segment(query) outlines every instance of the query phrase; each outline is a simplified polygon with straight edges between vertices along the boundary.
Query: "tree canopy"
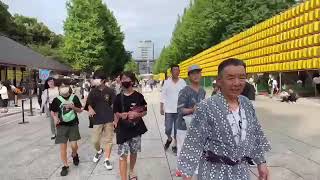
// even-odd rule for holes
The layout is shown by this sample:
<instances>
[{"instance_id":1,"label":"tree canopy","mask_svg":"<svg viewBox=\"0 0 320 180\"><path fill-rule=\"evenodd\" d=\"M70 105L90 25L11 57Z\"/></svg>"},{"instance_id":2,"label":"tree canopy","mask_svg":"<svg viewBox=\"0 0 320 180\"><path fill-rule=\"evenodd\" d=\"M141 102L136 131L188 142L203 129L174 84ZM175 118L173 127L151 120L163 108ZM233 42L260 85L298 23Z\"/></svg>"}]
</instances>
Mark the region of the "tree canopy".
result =
<instances>
[{"instance_id":1,"label":"tree canopy","mask_svg":"<svg viewBox=\"0 0 320 180\"><path fill-rule=\"evenodd\" d=\"M244 0L240 1L236 0L194 0L190 2L189 7L185 9L183 16L179 16L173 32L170 44L162 49L160 56L154 65L153 70L154 73L165 72L170 65L179 63L233 36L265 20L286 9L297 2L294 0L273 1L259 0Z\"/></svg>"},{"instance_id":2,"label":"tree canopy","mask_svg":"<svg viewBox=\"0 0 320 180\"><path fill-rule=\"evenodd\" d=\"M37 19L15 14L13 17L8 11L8 6L0 1L0 32L12 39L19 42L24 45L28 46L34 50L45 56L48 56L60 61L67 63L68 62L63 61L62 55L60 49L63 39L63 35L58 35L53 32L43 23L38 21Z\"/></svg>"},{"instance_id":3,"label":"tree canopy","mask_svg":"<svg viewBox=\"0 0 320 180\"><path fill-rule=\"evenodd\" d=\"M130 71L136 74L139 74L139 68L137 63L132 59L130 61L125 64L124 71Z\"/></svg>"},{"instance_id":4,"label":"tree canopy","mask_svg":"<svg viewBox=\"0 0 320 180\"><path fill-rule=\"evenodd\" d=\"M72 64L75 69L91 71L97 69L103 69L109 74L116 74L123 70L125 64L130 60L131 56L130 54L126 52L123 44L124 36L113 14L101 0L70 0L67 4L68 17L67 18L64 25L65 35L63 50L64 57Z\"/></svg>"},{"instance_id":5,"label":"tree canopy","mask_svg":"<svg viewBox=\"0 0 320 180\"><path fill-rule=\"evenodd\" d=\"M29 47L45 56L61 61L72 66L74 69L84 71L91 71L99 69L103 69L107 73L111 75L117 74L122 71L125 65L131 58L131 54L125 50L123 43L124 39L124 35L120 28L116 19L113 14L101 0L71 0L67 2L68 16L64 24L65 35L58 35L53 32L43 23L34 18L27 17L20 15L11 15L8 11L8 6L0 1L0 32L8 37Z\"/></svg>"}]
</instances>

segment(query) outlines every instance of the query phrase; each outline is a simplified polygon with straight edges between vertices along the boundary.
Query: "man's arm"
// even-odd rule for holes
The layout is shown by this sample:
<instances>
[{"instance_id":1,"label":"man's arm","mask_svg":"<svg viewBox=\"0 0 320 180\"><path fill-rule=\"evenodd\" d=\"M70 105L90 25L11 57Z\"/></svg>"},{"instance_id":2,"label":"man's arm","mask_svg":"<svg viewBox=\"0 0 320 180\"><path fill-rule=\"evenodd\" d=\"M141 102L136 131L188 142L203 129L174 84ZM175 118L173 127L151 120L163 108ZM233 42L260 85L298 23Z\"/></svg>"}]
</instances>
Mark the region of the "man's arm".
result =
<instances>
[{"instance_id":1,"label":"man's arm","mask_svg":"<svg viewBox=\"0 0 320 180\"><path fill-rule=\"evenodd\" d=\"M59 104L57 98L55 98L52 102L50 109L51 117L53 118L55 125L59 124L60 122L60 120L58 116L59 108Z\"/></svg>"},{"instance_id":2,"label":"man's arm","mask_svg":"<svg viewBox=\"0 0 320 180\"><path fill-rule=\"evenodd\" d=\"M51 115L54 121L55 125L59 124L60 122L59 118L58 117L58 113L56 112L51 111Z\"/></svg>"},{"instance_id":3,"label":"man's arm","mask_svg":"<svg viewBox=\"0 0 320 180\"><path fill-rule=\"evenodd\" d=\"M94 117L92 116L96 115L96 113L90 104L89 106L88 104L88 112L90 117Z\"/></svg>"},{"instance_id":4,"label":"man's arm","mask_svg":"<svg viewBox=\"0 0 320 180\"><path fill-rule=\"evenodd\" d=\"M178 160L178 170L180 170L183 175L187 180L191 178L193 175L198 165L201 155L203 152L207 137L210 131L210 126L208 125L207 118L207 109L205 104L201 102L197 108L194 114L194 118L192 121L186 137Z\"/></svg>"},{"instance_id":5,"label":"man's arm","mask_svg":"<svg viewBox=\"0 0 320 180\"><path fill-rule=\"evenodd\" d=\"M253 160L257 165L259 175L259 179L268 180L269 178L269 172L267 166L265 157L265 153L271 150L271 147L267 139L257 118L255 110L251 102L249 102L250 104L251 109L253 112L254 118L253 123L255 131L254 133L256 138L253 153Z\"/></svg>"},{"instance_id":6,"label":"man's arm","mask_svg":"<svg viewBox=\"0 0 320 180\"><path fill-rule=\"evenodd\" d=\"M183 114L181 115L186 115L193 114L194 110L194 108L185 108L186 105L188 100L188 95L187 95L185 90L183 88L179 93L178 99L178 103L177 107L178 113Z\"/></svg>"},{"instance_id":7,"label":"man's arm","mask_svg":"<svg viewBox=\"0 0 320 180\"><path fill-rule=\"evenodd\" d=\"M167 89L167 81L164 81L164 82L161 93L160 100L160 114L163 115L165 114L164 109L164 104L167 92L166 93Z\"/></svg>"}]
</instances>

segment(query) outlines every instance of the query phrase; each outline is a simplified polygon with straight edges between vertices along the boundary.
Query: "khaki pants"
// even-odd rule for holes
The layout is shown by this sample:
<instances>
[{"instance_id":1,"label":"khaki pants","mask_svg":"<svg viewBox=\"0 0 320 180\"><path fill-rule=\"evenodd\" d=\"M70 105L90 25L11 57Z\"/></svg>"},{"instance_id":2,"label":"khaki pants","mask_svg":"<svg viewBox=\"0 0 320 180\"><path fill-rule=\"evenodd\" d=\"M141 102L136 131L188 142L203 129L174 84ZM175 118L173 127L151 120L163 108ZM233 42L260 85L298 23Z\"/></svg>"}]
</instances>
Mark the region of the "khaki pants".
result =
<instances>
[{"instance_id":1,"label":"khaki pants","mask_svg":"<svg viewBox=\"0 0 320 180\"><path fill-rule=\"evenodd\" d=\"M92 142L96 150L99 151L101 147L101 143L104 145L108 145L106 144L112 145L113 141L114 131L114 126L112 122L110 123L109 123L98 125L94 125L92 135Z\"/></svg>"}]
</instances>

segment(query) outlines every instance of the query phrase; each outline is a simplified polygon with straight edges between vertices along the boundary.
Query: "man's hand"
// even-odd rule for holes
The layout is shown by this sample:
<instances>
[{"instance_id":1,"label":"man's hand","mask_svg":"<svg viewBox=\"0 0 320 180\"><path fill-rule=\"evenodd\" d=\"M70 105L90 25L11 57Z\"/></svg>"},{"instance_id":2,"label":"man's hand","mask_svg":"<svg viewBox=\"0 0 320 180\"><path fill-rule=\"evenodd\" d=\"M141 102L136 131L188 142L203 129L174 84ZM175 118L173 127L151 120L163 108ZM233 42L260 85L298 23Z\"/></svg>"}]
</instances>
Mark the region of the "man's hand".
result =
<instances>
[{"instance_id":1,"label":"man's hand","mask_svg":"<svg viewBox=\"0 0 320 180\"><path fill-rule=\"evenodd\" d=\"M130 111L129 113L128 111L128 119L132 120L138 118L139 117L139 113L138 113L134 111Z\"/></svg>"},{"instance_id":2,"label":"man's hand","mask_svg":"<svg viewBox=\"0 0 320 180\"><path fill-rule=\"evenodd\" d=\"M118 124L118 120L114 121L113 122L114 128L117 128Z\"/></svg>"},{"instance_id":3,"label":"man's hand","mask_svg":"<svg viewBox=\"0 0 320 180\"><path fill-rule=\"evenodd\" d=\"M162 115L166 114L164 112L164 109L162 105L160 108L160 114Z\"/></svg>"},{"instance_id":4,"label":"man's hand","mask_svg":"<svg viewBox=\"0 0 320 180\"><path fill-rule=\"evenodd\" d=\"M261 164L257 166L259 175L259 180L269 180L269 171L266 163L262 163L264 164Z\"/></svg>"},{"instance_id":5,"label":"man's hand","mask_svg":"<svg viewBox=\"0 0 320 180\"><path fill-rule=\"evenodd\" d=\"M120 112L119 117L124 120L128 118L128 113L124 112L126 113L121 113Z\"/></svg>"},{"instance_id":6,"label":"man's hand","mask_svg":"<svg viewBox=\"0 0 320 180\"><path fill-rule=\"evenodd\" d=\"M60 121L61 120L57 117L52 118L54 119L55 126L57 127L59 125Z\"/></svg>"},{"instance_id":7,"label":"man's hand","mask_svg":"<svg viewBox=\"0 0 320 180\"><path fill-rule=\"evenodd\" d=\"M73 103L69 103L71 104L67 104L66 103L65 108L74 110L75 107Z\"/></svg>"},{"instance_id":8,"label":"man's hand","mask_svg":"<svg viewBox=\"0 0 320 180\"><path fill-rule=\"evenodd\" d=\"M89 107L88 110L89 116L92 117L97 114L96 113L93 109L94 108Z\"/></svg>"},{"instance_id":9,"label":"man's hand","mask_svg":"<svg viewBox=\"0 0 320 180\"><path fill-rule=\"evenodd\" d=\"M183 178L181 179L186 180L192 180L192 177L183 176Z\"/></svg>"},{"instance_id":10,"label":"man's hand","mask_svg":"<svg viewBox=\"0 0 320 180\"><path fill-rule=\"evenodd\" d=\"M197 107L196 106L195 104L193 108L192 107L193 111L192 113L194 113L195 112Z\"/></svg>"},{"instance_id":11,"label":"man's hand","mask_svg":"<svg viewBox=\"0 0 320 180\"><path fill-rule=\"evenodd\" d=\"M165 114L164 109L164 103L161 102L160 105L160 114L163 115Z\"/></svg>"}]
</instances>

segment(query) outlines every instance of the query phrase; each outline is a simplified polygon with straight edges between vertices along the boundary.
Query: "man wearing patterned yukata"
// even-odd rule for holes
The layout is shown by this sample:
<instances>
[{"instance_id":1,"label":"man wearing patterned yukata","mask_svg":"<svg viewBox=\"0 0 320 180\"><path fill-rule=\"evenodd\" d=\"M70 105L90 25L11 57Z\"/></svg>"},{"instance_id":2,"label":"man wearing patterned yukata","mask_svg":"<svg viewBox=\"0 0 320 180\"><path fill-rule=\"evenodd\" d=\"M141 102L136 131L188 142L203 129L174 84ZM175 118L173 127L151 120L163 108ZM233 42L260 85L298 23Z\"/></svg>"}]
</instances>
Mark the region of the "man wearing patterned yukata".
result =
<instances>
[{"instance_id":1,"label":"man wearing patterned yukata","mask_svg":"<svg viewBox=\"0 0 320 180\"><path fill-rule=\"evenodd\" d=\"M245 97L240 95L245 85L246 79L246 66L244 62L240 60L231 58L221 63L218 68L218 77L217 84L220 89L219 93L204 101L198 104L193 119L178 160L178 168L184 176L184 180L190 180L199 163L199 171L198 180L248 180L250 176L249 164L257 164L259 176L259 180L269 180L269 174L265 158L265 153L271 149L269 144L257 119L254 107L250 101Z\"/></svg>"}]
</instances>

